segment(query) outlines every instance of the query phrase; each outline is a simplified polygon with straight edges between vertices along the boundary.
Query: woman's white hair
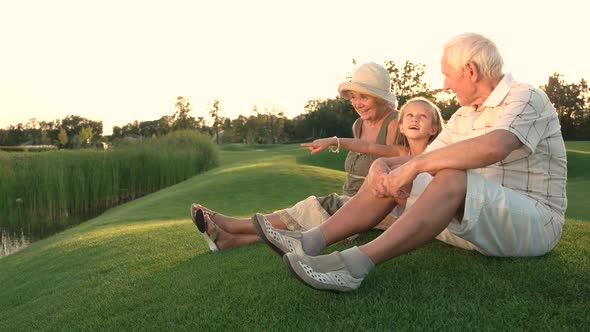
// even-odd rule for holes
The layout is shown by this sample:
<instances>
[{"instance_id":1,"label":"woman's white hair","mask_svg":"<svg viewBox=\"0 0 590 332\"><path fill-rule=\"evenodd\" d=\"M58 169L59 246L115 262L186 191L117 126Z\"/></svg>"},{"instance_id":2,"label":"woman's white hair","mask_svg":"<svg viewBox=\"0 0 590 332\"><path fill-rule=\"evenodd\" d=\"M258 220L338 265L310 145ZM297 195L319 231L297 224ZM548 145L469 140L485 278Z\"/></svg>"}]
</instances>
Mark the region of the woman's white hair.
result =
<instances>
[{"instance_id":1,"label":"woman's white hair","mask_svg":"<svg viewBox=\"0 0 590 332\"><path fill-rule=\"evenodd\" d=\"M384 100L385 104L385 107L392 110L396 110L397 108L397 99L395 102L387 101Z\"/></svg>"},{"instance_id":2,"label":"woman's white hair","mask_svg":"<svg viewBox=\"0 0 590 332\"><path fill-rule=\"evenodd\" d=\"M447 56L448 63L454 70L462 70L470 62L474 63L477 67L480 73L489 78L498 78L502 77L503 60L494 42L484 36L474 33L464 33L453 38L445 44L443 51Z\"/></svg>"}]
</instances>

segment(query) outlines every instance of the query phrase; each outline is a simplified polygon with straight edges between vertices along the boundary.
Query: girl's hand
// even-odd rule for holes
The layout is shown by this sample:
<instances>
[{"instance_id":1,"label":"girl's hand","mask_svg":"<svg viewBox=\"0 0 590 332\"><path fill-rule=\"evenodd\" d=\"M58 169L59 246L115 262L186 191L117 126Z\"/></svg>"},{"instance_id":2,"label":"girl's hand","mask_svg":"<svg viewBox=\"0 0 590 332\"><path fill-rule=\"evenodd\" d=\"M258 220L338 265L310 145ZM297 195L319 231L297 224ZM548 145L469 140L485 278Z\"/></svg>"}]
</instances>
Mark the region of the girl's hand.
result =
<instances>
[{"instance_id":1,"label":"girl's hand","mask_svg":"<svg viewBox=\"0 0 590 332\"><path fill-rule=\"evenodd\" d=\"M333 138L325 138L323 139L317 139L312 142L308 143L304 143L300 145L303 147L306 147L310 149L312 155L313 155L326 149L331 145L335 144L337 143L335 139Z\"/></svg>"}]
</instances>

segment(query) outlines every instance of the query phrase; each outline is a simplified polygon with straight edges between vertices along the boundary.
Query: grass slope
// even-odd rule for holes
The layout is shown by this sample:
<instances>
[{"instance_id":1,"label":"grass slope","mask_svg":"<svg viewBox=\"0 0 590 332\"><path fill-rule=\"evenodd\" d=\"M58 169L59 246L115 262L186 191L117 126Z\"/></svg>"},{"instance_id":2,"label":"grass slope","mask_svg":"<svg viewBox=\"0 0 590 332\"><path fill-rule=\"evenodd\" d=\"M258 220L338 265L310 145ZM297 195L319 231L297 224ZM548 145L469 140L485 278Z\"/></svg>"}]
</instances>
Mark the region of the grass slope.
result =
<instances>
[{"instance_id":1,"label":"grass slope","mask_svg":"<svg viewBox=\"0 0 590 332\"><path fill-rule=\"evenodd\" d=\"M344 176L339 170L314 166L322 164L335 168L341 165L343 155L323 154L309 158L303 150L292 147L262 147L263 151L241 146L229 146L222 153L221 167L174 186L108 211L96 219L36 243L16 254L0 259L0 331L35 330L228 330L232 329L299 330L465 329L510 330L537 329L582 330L590 326L590 214L580 209L579 220L568 218L562 239L554 250L544 257L524 259L502 259L486 257L435 242L416 251L381 265L370 274L359 291L349 294L334 294L311 290L290 277L278 256L261 244L211 254L196 232L188 216L189 203L197 201L230 214L247 216L256 211L268 212L286 206L313 193L320 195L339 190ZM378 232L368 232L352 243L337 245L336 249L362 243L376 236ZM570 196L570 204L583 201L583 196Z\"/></svg>"},{"instance_id":2,"label":"grass slope","mask_svg":"<svg viewBox=\"0 0 590 332\"><path fill-rule=\"evenodd\" d=\"M574 142L567 142L566 146L568 150L568 181L567 185L568 199L568 207L566 215L573 218L590 219L590 214L587 203L586 197L589 191L590 185L590 170L587 168L590 163L590 142L586 141L576 141Z\"/></svg>"}]
</instances>

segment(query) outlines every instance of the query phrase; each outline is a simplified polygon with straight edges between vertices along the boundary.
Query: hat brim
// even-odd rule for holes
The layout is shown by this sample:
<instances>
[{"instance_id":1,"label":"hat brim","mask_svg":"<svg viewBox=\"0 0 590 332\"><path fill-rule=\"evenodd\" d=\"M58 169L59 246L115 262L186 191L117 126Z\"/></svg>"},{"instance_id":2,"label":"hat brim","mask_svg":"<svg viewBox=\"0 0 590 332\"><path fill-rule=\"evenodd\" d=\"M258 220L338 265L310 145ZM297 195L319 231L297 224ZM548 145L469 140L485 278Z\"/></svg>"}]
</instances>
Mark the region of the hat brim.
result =
<instances>
[{"instance_id":1,"label":"hat brim","mask_svg":"<svg viewBox=\"0 0 590 332\"><path fill-rule=\"evenodd\" d=\"M355 91L364 94L379 98L391 103L397 103L397 98L393 94L388 91L379 90L367 85L361 83L351 82L344 82L339 85L338 90L339 93L342 98L348 100L350 99L349 91Z\"/></svg>"}]
</instances>

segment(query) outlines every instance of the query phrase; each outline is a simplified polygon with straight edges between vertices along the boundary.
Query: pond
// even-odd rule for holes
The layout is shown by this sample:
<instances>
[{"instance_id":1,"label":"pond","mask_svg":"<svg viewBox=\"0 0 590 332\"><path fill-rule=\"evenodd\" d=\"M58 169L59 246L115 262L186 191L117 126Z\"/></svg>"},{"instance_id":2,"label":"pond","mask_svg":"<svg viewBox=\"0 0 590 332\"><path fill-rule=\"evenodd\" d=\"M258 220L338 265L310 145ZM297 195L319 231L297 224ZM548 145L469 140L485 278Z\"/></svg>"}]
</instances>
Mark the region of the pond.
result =
<instances>
[{"instance_id":1,"label":"pond","mask_svg":"<svg viewBox=\"0 0 590 332\"><path fill-rule=\"evenodd\" d=\"M94 217L100 213L98 212L90 215L80 216L69 215L60 217L59 220L51 220L40 216L36 218L24 217L20 214L7 216L0 212L0 258L7 256L25 248L33 242L50 236Z\"/></svg>"},{"instance_id":2,"label":"pond","mask_svg":"<svg viewBox=\"0 0 590 332\"><path fill-rule=\"evenodd\" d=\"M20 234L16 233L10 233L0 228L0 258L16 252L24 248L30 244L30 240L29 240L22 231Z\"/></svg>"}]
</instances>

